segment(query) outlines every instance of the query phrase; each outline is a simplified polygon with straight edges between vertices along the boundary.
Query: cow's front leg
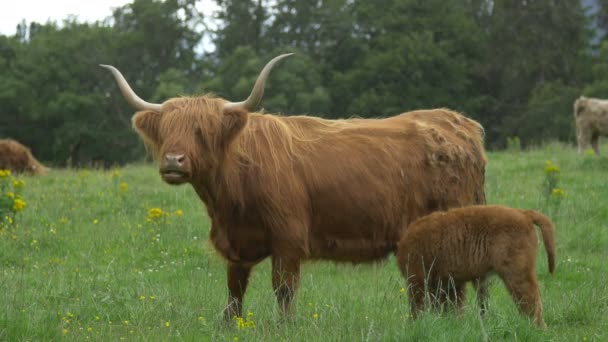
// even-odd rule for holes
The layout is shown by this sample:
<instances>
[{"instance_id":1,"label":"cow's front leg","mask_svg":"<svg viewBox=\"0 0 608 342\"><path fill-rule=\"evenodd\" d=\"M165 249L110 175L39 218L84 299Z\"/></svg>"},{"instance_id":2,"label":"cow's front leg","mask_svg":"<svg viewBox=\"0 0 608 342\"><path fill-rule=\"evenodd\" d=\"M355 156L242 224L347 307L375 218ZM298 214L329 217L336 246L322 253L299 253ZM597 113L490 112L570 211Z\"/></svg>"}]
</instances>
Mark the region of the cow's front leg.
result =
<instances>
[{"instance_id":1,"label":"cow's front leg","mask_svg":"<svg viewBox=\"0 0 608 342\"><path fill-rule=\"evenodd\" d=\"M272 260L272 282L274 291L278 301L279 306L285 318L291 316L292 308L292 301L299 283L300 261L301 261L299 257L279 255L273 255Z\"/></svg>"},{"instance_id":2,"label":"cow's front leg","mask_svg":"<svg viewBox=\"0 0 608 342\"><path fill-rule=\"evenodd\" d=\"M250 273L252 267L245 265L233 263L229 263L227 270L227 282L229 293L227 306L224 311L224 316L225 320L230 320L235 316L242 317L242 311L243 297L247 287Z\"/></svg>"}]
</instances>

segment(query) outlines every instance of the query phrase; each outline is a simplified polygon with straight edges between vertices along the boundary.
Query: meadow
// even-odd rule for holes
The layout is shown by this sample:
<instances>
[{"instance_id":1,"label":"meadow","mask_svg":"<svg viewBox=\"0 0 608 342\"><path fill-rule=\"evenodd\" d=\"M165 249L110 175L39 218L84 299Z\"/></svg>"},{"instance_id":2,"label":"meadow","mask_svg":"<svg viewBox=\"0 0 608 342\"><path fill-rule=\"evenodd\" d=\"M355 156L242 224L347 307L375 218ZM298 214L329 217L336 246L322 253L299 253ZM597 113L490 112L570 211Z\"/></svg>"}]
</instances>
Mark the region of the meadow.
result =
<instances>
[{"instance_id":1,"label":"meadow","mask_svg":"<svg viewBox=\"0 0 608 342\"><path fill-rule=\"evenodd\" d=\"M540 281L547 331L537 330L527 318L520 315L499 279L492 281L489 314L482 321L476 313L473 290L469 288L468 308L463 316L427 313L415 322L410 319L404 282L392 257L382 263L357 265L317 262L304 264L294 319L281 321L270 281L270 262L266 260L254 269L244 304L245 317L226 324L222 322L222 312L227 300L225 265L207 241L209 225L205 209L190 186L171 187L163 183L153 165L133 165L113 170L53 170L45 177L22 177L21 198L26 204L10 223L4 218L0 231L0 341L78 340L213 341L409 341L417 340L442 341L516 340L521 341L608 341L608 158L586 154L579 157L572 146L552 143L531 150L488 153L486 188L488 203L541 210L555 221L557 232L557 268L553 278L548 273L544 246L539 246L537 272Z\"/></svg>"}]
</instances>

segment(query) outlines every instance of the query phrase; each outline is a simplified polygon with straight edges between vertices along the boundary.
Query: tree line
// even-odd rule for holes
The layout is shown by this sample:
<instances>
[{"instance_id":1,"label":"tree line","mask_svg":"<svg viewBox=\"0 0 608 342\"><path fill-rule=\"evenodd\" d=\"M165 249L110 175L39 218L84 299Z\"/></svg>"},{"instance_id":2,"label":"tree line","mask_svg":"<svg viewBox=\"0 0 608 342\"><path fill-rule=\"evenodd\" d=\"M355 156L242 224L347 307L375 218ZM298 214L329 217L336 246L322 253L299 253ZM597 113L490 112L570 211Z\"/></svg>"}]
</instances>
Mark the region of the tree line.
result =
<instances>
[{"instance_id":1,"label":"tree line","mask_svg":"<svg viewBox=\"0 0 608 342\"><path fill-rule=\"evenodd\" d=\"M69 17L60 23L21 23L13 35L0 35L0 138L12 137L30 146L38 158L53 165L121 164L141 159L145 152L129 124L133 111L124 101L111 75L98 64L112 64L119 68L142 99L157 102L179 95L198 95L210 92L235 102L246 98L262 66L274 56L287 52L296 53L273 71L262 105L266 112L316 115L328 118L382 117L420 108L446 107L460 111L484 124L487 148L502 148L509 137L518 136L525 146L549 140L574 141L573 102L580 95L608 98L608 44L603 37L608 25L608 0L596 0L597 10L593 13L583 4L590 1L511 0L215 0L220 9L210 18L197 11L195 0L136 0L113 11L112 17L95 23L83 23ZM201 43L204 36L211 40L212 48Z\"/></svg>"}]
</instances>

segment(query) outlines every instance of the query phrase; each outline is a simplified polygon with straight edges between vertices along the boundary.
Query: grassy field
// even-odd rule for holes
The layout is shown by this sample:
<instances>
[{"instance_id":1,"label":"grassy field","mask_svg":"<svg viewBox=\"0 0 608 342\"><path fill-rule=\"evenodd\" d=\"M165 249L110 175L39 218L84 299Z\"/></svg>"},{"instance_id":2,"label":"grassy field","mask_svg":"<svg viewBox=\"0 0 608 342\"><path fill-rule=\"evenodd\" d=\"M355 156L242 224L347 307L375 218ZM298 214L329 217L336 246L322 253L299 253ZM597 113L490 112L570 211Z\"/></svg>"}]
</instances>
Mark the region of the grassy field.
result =
<instances>
[{"instance_id":1,"label":"grassy field","mask_svg":"<svg viewBox=\"0 0 608 342\"><path fill-rule=\"evenodd\" d=\"M438 341L513 340L608 341L608 157L577 156L573 148L555 143L532 151L488 153L487 188L488 203L540 210L552 216L557 228L557 268L554 278L548 274L544 247L539 248L538 267L547 331L536 330L528 320L519 314L501 282L494 278L491 288L490 310L486 319L480 321L474 309L474 295L470 287L469 308L464 316L427 314L413 323L408 317L409 307L402 289L405 285L392 256L384 263L354 266L319 262L304 264L295 319L281 322L270 281L270 265L267 259L254 270L245 301L246 325L222 324L222 313L227 297L225 267L207 241L209 226L203 205L189 186L173 187L163 184L153 166L134 165L114 171L78 170L53 170L47 177L26 177L22 195L28 207L17 215L15 223L0 230L0 341L97 340L276 341L360 340L383 341L425 340ZM565 191L565 197L543 195L546 161L550 161L560 169L557 186Z\"/></svg>"}]
</instances>

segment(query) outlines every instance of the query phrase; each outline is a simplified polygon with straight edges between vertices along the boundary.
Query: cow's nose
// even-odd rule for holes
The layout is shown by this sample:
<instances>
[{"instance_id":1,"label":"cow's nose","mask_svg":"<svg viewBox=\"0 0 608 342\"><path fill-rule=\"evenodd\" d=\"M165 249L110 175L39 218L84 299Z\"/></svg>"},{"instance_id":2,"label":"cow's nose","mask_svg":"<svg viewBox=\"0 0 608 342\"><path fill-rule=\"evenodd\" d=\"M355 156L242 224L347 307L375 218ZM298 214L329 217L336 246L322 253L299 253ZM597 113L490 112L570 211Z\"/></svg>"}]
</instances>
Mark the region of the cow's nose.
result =
<instances>
[{"instance_id":1,"label":"cow's nose","mask_svg":"<svg viewBox=\"0 0 608 342\"><path fill-rule=\"evenodd\" d=\"M165 160L168 166L169 165L178 166L182 166L183 163L185 159L185 155L181 154L167 153L165 156Z\"/></svg>"}]
</instances>

